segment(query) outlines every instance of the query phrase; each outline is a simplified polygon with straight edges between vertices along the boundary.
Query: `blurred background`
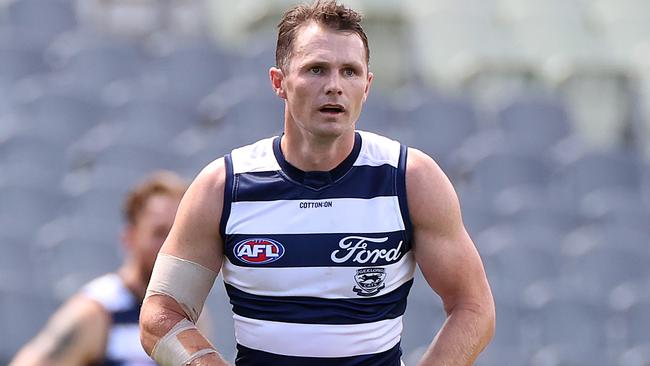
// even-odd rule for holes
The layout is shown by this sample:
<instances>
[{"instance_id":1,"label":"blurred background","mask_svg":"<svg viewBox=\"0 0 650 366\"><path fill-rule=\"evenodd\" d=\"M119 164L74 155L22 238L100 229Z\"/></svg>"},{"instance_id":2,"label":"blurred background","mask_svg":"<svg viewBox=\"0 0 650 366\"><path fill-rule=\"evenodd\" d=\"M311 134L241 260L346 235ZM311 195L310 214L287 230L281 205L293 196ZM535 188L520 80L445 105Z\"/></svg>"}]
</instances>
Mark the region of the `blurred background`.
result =
<instances>
[{"instance_id":1,"label":"blurred background","mask_svg":"<svg viewBox=\"0 0 650 366\"><path fill-rule=\"evenodd\" d=\"M646 0L351 0L344 3L365 13L375 82L357 128L382 133L431 154L448 174L458 191L466 225L482 255L497 303L497 331L494 341L476 365L590 365L649 366L650 356L650 1ZM32 337L59 304L93 277L115 269L120 263L120 209L124 192L149 170L171 168L191 180L205 164L237 146L281 132L283 105L268 85L267 70L274 65L275 27L283 11L295 1L141 0L0 0L0 364L5 364L25 341ZM405 365L413 366L444 320L442 304L420 277L409 298L403 343ZM213 340L228 359L235 353L231 315L222 284L216 284L208 300L217 331Z\"/></svg>"}]
</instances>

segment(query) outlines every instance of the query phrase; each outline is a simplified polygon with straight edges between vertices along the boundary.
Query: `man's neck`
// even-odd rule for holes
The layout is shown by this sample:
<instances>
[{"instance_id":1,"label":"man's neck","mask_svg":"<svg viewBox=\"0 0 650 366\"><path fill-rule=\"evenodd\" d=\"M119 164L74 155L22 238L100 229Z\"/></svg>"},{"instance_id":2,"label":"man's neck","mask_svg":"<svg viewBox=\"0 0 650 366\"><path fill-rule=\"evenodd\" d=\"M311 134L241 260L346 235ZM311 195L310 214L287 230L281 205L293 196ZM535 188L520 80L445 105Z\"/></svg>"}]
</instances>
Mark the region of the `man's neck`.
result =
<instances>
[{"instance_id":1,"label":"man's neck","mask_svg":"<svg viewBox=\"0 0 650 366\"><path fill-rule=\"evenodd\" d=\"M293 134L288 131L282 138L280 146L285 160L295 167L303 171L329 171L335 168L346 159L353 149L354 145L354 130L351 130L340 136L329 138L319 138L302 134Z\"/></svg>"}]
</instances>

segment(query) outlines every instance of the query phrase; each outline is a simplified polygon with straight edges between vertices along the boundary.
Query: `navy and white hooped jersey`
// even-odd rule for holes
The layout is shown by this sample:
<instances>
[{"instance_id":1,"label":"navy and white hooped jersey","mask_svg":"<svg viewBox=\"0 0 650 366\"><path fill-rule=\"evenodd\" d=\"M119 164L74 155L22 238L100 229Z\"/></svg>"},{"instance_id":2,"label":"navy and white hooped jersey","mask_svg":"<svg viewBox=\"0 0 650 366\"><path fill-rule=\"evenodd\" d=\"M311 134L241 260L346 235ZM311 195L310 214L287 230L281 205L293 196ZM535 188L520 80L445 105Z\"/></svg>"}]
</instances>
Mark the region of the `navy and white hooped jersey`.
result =
<instances>
[{"instance_id":1,"label":"navy and white hooped jersey","mask_svg":"<svg viewBox=\"0 0 650 366\"><path fill-rule=\"evenodd\" d=\"M109 333L103 365L138 366L152 366L156 363L146 354L141 345L139 327L139 316L141 305L125 285L120 277L114 273L110 273L95 279L82 288L81 294L96 301L104 307L111 317L112 323Z\"/></svg>"},{"instance_id":2,"label":"navy and white hooped jersey","mask_svg":"<svg viewBox=\"0 0 650 366\"><path fill-rule=\"evenodd\" d=\"M223 278L234 312L235 334L238 345L237 365L347 365L400 366L402 321L415 267L410 238L410 224L405 191L406 146L372 133L356 131L353 151L339 166L329 172L304 172L292 166L284 159L280 147L280 137L269 138L235 150L225 158L227 172L225 202L221 227L225 253Z\"/></svg>"}]
</instances>

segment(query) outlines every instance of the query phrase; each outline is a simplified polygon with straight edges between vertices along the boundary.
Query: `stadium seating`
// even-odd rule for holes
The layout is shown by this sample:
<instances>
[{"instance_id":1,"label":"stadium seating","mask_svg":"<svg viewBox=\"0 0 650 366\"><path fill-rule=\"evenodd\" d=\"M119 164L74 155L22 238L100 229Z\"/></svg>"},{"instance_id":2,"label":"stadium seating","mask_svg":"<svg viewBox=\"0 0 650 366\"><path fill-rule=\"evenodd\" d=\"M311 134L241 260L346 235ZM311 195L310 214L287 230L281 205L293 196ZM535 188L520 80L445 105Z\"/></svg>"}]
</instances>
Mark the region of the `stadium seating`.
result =
<instances>
[{"instance_id":1,"label":"stadium seating","mask_svg":"<svg viewBox=\"0 0 650 366\"><path fill-rule=\"evenodd\" d=\"M146 90L153 95L158 94L160 98L180 106L186 106L196 103L201 98L206 96L229 76L229 65L228 56L207 40L200 40L184 41L177 45L172 42L167 46L169 50L162 47L161 54L153 58L144 74L160 83L158 90Z\"/></svg>"},{"instance_id":2,"label":"stadium seating","mask_svg":"<svg viewBox=\"0 0 650 366\"><path fill-rule=\"evenodd\" d=\"M23 290L14 291L1 289L0 292L0 323L6 331L0 332L0 360L4 364L8 364L9 360L20 346L21 346L33 336L33 332L44 324L49 316L56 308L56 303L51 297L35 292L28 293ZM23 314L30 314L30 316L20 316Z\"/></svg>"},{"instance_id":3,"label":"stadium seating","mask_svg":"<svg viewBox=\"0 0 650 366\"><path fill-rule=\"evenodd\" d=\"M370 40L395 53L400 72L375 84L359 120L358 128L383 134L431 154L450 177L458 193L465 224L484 261L497 304L497 331L491 346L481 356L476 365L521 365L550 366L589 365L650 366L649 314L650 304L650 167L647 143L650 101L642 92L650 89L650 68L637 66L650 33L648 0L548 0L412 0L399 2L360 1L375 22L368 29L381 29L387 19L402 32ZM242 1L237 11L214 4L224 14L247 14L213 28L223 31L214 38L234 37L222 45L205 35L176 34L157 19L142 25L147 31L107 33L115 27L90 26L83 18L86 5L66 0L0 1L0 252L0 365L42 325L56 305L89 279L118 265L121 194L146 171L168 167L191 179L208 163L237 146L282 132L284 103L271 92L267 71L274 62L274 31L268 17L288 2ZM443 306L418 271L406 313L403 352L406 366L414 365L444 320ZM220 330L215 342L231 360L235 351L228 305L222 283L217 283L208 301ZM396 66L370 61L377 78ZM261 32L237 47L232 44L261 28ZM34 316L16 318L27 311ZM405 38L398 46L389 42Z\"/></svg>"},{"instance_id":4,"label":"stadium seating","mask_svg":"<svg viewBox=\"0 0 650 366\"><path fill-rule=\"evenodd\" d=\"M91 96L98 100L105 97L108 88L115 83L129 81L133 84L144 71L145 59L145 53L137 44L126 39L91 33L87 31L78 31L64 34L51 43L46 52L46 59L54 70L53 77L57 83L59 89L69 90L70 93L86 96Z\"/></svg>"},{"instance_id":5,"label":"stadium seating","mask_svg":"<svg viewBox=\"0 0 650 366\"><path fill-rule=\"evenodd\" d=\"M9 2L6 11L6 22L3 26L5 32L15 39L30 46L42 47L47 45L63 32L73 30L77 24L75 13L71 2L66 0L55 0L44 2L36 0L23 0Z\"/></svg>"},{"instance_id":6,"label":"stadium seating","mask_svg":"<svg viewBox=\"0 0 650 366\"><path fill-rule=\"evenodd\" d=\"M498 111L496 124L504 136L506 147L519 154L530 154L543 157L557 144L570 137L573 132L566 107L561 101L551 97L540 95L530 94L515 99Z\"/></svg>"},{"instance_id":7,"label":"stadium seating","mask_svg":"<svg viewBox=\"0 0 650 366\"><path fill-rule=\"evenodd\" d=\"M0 89L4 88L9 89L12 83L19 81L24 78L48 72L48 67L44 60L43 50L28 46L15 41L5 40L0 40L0 70L3 70L0 74Z\"/></svg>"}]
</instances>

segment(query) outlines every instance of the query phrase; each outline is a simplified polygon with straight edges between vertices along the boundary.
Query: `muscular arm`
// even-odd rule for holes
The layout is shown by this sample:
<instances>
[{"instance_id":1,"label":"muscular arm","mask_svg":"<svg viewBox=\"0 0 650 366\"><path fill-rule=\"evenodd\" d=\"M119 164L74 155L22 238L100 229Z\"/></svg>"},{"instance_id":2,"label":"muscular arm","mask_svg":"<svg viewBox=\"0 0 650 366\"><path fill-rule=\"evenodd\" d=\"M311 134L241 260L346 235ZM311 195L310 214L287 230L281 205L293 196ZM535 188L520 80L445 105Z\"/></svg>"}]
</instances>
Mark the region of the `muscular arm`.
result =
<instances>
[{"instance_id":1,"label":"muscular arm","mask_svg":"<svg viewBox=\"0 0 650 366\"><path fill-rule=\"evenodd\" d=\"M223 195L225 183L225 168L223 158L210 164L202 171L191 185L182 200L177 213L174 224L160 252L193 262L218 273L223 260L222 243L219 232L219 224L223 203ZM169 296L160 294L147 297L143 303L140 316L141 338L142 344L146 352L151 355L155 344L180 321L187 316L178 302ZM210 343L198 330L190 329L179 333L178 338L189 353L210 347ZM194 360L190 365L228 365L218 354L212 353Z\"/></svg>"},{"instance_id":2,"label":"muscular arm","mask_svg":"<svg viewBox=\"0 0 650 366\"><path fill-rule=\"evenodd\" d=\"M495 324L495 311L493 299L480 257L462 222L457 196L449 180L431 158L416 150L410 148L407 165L407 195L414 233L414 247L415 259L429 285L442 298L447 316L446 321L424 354L420 365L460 366L471 365L493 336Z\"/></svg>"},{"instance_id":3,"label":"muscular arm","mask_svg":"<svg viewBox=\"0 0 650 366\"><path fill-rule=\"evenodd\" d=\"M20 350L10 364L12 366L35 366L39 365L56 366L64 366L86 365L103 358L110 322L110 318L101 306L93 301L82 296L74 296L55 313L41 332Z\"/></svg>"}]
</instances>

